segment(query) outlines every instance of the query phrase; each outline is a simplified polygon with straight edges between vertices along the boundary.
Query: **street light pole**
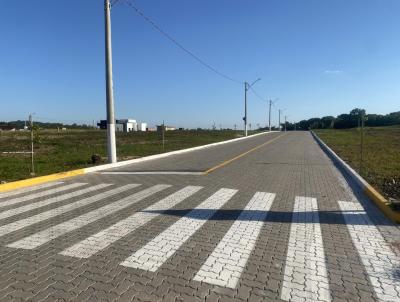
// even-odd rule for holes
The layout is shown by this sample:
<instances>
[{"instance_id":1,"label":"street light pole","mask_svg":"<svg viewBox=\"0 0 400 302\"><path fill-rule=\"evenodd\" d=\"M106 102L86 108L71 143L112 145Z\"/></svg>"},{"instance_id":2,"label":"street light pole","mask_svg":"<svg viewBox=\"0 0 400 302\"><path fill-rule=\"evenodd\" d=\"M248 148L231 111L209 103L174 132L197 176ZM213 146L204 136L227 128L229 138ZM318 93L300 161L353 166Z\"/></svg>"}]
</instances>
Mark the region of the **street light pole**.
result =
<instances>
[{"instance_id":1,"label":"street light pole","mask_svg":"<svg viewBox=\"0 0 400 302\"><path fill-rule=\"evenodd\" d=\"M244 121L244 135L246 136L248 135L247 130L247 97L248 83L246 82L244 82L245 88L245 115L243 119Z\"/></svg>"},{"instance_id":2,"label":"street light pole","mask_svg":"<svg viewBox=\"0 0 400 302\"><path fill-rule=\"evenodd\" d=\"M107 140L108 162L113 163L117 162L116 149L115 126L114 105L113 88L112 65L112 57L111 34L111 18L110 13L111 7L110 0L104 0L105 12L105 52L106 74L106 95L107 117Z\"/></svg>"},{"instance_id":3,"label":"street light pole","mask_svg":"<svg viewBox=\"0 0 400 302\"><path fill-rule=\"evenodd\" d=\"M286 132L286 124L287 122L286 123L287 116L285 114L285 125L284 129L285 129L284 131Z\"/></svg>"},{"instance_id":4,"label":"street light pole","mask_svg":"<svg viewBox=\"0 0 400 302\"><path fill-rule=\"evenodd\" d=\"M281 113L281 109L277 110L279 111L279 119L278 126L278 130L281 131L281 126L280 119Z\"/></svg>"},{"instance_id":5,"label":"street light pole","mask_svg":"<svg viewBox=\"0 0 400 302\"><path fill-rule=\"evenodd\" d=\"M269 130L271 133L271 114L272 100L269 100Z\"/></svg>"},{"instance_id":6,"label":"street light pole","mask_svg":"<svg viewBox=\"0 0 400 302\"><path fill-rule=\"evenodd\" d=\"M248 82L244 82L245 88L245 115L243 119L244 121L244 135L246 136L248 135L247 126L247 93L248 89L249 89L258 81L262 79L258 78L251 84L246 83Z\"/></svg>"}]
</instances>

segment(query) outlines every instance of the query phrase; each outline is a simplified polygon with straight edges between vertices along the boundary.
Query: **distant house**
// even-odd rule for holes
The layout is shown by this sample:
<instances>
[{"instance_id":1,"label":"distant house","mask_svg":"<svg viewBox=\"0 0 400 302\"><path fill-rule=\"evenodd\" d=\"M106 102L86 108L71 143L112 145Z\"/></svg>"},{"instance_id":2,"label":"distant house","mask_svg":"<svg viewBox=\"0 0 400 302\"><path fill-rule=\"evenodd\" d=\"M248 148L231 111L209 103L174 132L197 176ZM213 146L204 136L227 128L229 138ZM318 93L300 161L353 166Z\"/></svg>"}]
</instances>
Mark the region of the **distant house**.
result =
<instances>
[{"instance_id":1,"label":"distant house","mask_svg":"<svg viewBox=\"0 0 400 302\"><path fill-rule=\"evenodd\" d=\"M138 124L136 120L132 119L117 119L116 122L115 127L115 131L120 132L125 132L142 131L146 131L147 129L147 123L141 123L140 126L139 130L138 128ZM102 120L96 125L101 129L107 129L107 122L106 120Z\"/></svg>"},{"instance_id":2,"label":"distant house","mask_svg":"<svg viewBox=\"0 0 400 302\"><path fill-rule=\"evenodd\" d=\"M138 125L136 120L132 119L118 119L120 120L116 120L116 131L117 129L117 127L122 130L118 130L119 131L127 132L138 131Z\"/></svg>"},{"instance_id":3,"label":"distant house","mask_svg":"<svg viewBox=\"0 0 400 302\"><path fill-rule=\"evenodd\" d=\"M103 130L107 129L107 121L105 120L100 120L99 124L98 122L97 125L100 129L105 129Z\"/></svg>"},{"instance_id":4,"label":"distant house","mask_svg":"<svg viewBox=\"0 0 400 302\"><path fill-rule=\"evenodd\" d=\"M141 124L140 122L140 126L139 131L147 131L147 123L142 122Z\"/></svg>"},{"instance_id":5,"label":"distant house","mask_svg":"<svg viewBox=\"0 0 400 302\"><path fill-rule=\"evenodd\" d=\"M115 131L118 132L124 132L124 125L121 123L116 123L115 126Z\"/></svg>"},{"instance_id":6,"label":"distant house","mask_svg":"<svg viewBox=\"0 0 400 302\"><path fill-rule=\"evenodd\" d=\"M162 125L157 125L156 128L157 126L157 131L160 132L164 131L163 130L163 126L164 128L164 130L167 131L173 131L177 130L177 128L172 126Z\"/></svg>"}]
</instances>

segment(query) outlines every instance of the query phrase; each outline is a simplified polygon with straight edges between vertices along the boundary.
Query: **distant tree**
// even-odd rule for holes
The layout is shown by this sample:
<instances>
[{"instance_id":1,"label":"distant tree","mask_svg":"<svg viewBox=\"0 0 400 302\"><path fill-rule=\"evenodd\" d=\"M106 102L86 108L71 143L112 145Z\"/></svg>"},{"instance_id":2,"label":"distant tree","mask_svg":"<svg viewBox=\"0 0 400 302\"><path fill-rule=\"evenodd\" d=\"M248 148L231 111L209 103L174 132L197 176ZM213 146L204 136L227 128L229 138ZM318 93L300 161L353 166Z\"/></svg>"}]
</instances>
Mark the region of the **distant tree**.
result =
<instances>
[{"instance_id":1,"label":"distant tree","mask_svg":"<svg viewBox=\"0 0 400 302\"><path fill-rule=\"evenodd\" d=\"M366 113L365 109L357 108L356 108L350 111L350 113L351 116L358 116L365 115Z\"/></svg>"},{"instance_id":2,"label":"distant tree","mask_svg":"<svg viewBox=\"0 0 400 302\"><path fill-rule=\"evenodd\" d=\"M322 128L326 129L329 128L333 128L335 123L335 117L331 116L324 116L326 117L322 117L321 122L321 124Z\"/></svg>"},{"instance_id":3,"label":"distant tree","mask_svg":"<svg viewBox=\"0 0 400 302\"><path fill-rule=\"evenodd\" d=\"M298 124L298 128L302 130L309 130L309 125L308 120L301 120Z\"/></svg>"},{"instance_id":4,"label":"distant tree","mask_svg":"<svg viewBox=\"0 0 400 302\"><path fill-rule=\"evenodd\" d=\"M317 129L321 128L321 119L319 118L312 118L308 120L309 128L313 129Z\"/></svg>"}]
</instances>

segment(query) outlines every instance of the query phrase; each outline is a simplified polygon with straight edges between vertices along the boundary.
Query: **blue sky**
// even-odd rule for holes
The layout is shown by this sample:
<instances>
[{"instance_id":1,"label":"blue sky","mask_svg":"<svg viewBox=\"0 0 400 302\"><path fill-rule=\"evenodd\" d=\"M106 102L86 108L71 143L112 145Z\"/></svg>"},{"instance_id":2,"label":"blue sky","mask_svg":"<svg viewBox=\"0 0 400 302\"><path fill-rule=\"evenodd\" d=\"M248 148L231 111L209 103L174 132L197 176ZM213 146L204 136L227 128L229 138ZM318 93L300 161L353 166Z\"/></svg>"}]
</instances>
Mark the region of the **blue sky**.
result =
<instances>
[{"instance_id":1,"label":"blue sky","mask_svg":"<svg viewBox=\"0 0 400 302\"><path fill-rule=\"evenodd\" d=\"M219 0L190 1L186 0L135 0L135 4L182 44L215 68L240 81L251 81L262 78L254 87L264 98L279 99L273 112L273 123L277 123L277 108L284 108L290 122L317 116L334 115L349 111L355 107L365 108L367 112L384 114L400 110L400 17L400 1L396 0L311 0L261 0L257 1ZM24 119L31 111L41 121L90 122L105 117L105 101L103 0L66 1L43 0L39 1L2 1L0 34L2 41L0 49L0 120ZM242 126L244 85L228 81L209 71L159 34L126 5L118 4L112 10L114 83L116 114L119 118L135 118L153 125L165 120L172 125L186 127L210 127L214 123L225 127ZM267 105L249 91L248 119L253 125L267 123Z\"/></svg>"}]
</instances>

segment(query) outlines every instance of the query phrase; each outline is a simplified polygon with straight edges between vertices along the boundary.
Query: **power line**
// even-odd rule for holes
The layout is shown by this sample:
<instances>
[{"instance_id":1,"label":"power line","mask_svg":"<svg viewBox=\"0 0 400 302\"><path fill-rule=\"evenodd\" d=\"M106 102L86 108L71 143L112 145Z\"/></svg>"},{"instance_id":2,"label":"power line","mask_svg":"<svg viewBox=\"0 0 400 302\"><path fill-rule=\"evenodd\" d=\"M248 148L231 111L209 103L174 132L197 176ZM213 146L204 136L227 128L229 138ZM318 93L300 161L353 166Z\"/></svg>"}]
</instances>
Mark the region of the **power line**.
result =
<instances>
[{"instance_id":1,"label":"power line","mask_svg":"<svg viewBox=\"0 0 400 302\"><path fill-rule=\"evenodd\" d=\"M230 81L234 82L238 84L243 84L243 81L240 81L236 79L221 72L207 63L185 47L169 34L161 28L151 19L147 16L130 1L129 0L125 0L124 3L126 4L132 9L141 17L147 22L156 30L178 47L189 55L205 67L213 72L218 75Z\"/></svg>"},{"instance_id":2,"label":"power line","mask_svg":"<svg viewBox=\"0 0 400 302\"><path fill-rule=\"evenodd\" d=\"M256 96L261 100L267 102L267 100L262 97L255 91L253 87L250 87L251 90L255 96Z\"/></svg>"}]
</instances>

